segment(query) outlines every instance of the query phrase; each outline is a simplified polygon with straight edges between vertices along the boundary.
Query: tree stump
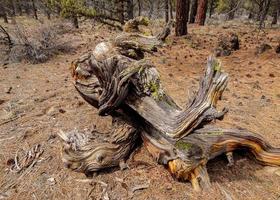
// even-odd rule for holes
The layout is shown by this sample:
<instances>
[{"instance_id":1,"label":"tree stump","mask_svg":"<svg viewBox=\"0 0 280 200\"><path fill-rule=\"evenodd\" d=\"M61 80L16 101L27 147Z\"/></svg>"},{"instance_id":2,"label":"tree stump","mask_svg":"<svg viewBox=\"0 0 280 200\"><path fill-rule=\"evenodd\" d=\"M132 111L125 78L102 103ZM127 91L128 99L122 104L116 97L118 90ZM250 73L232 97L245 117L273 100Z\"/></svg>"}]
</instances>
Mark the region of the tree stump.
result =
<instances>
[{"instance_id":1,"label":"tree stump","mask_svg":"<svg viewBox=\"0 0 280 200\"><path fill-rule=\"evenodd\" d=\"M143 54L147 49L146 43L156 46L163 40L156 37L146 38L142 40L135 40L132 34L129 42L123 42L118 37L111 43L101 43L91 52L72 62L72 75L75 81L74 85L81 96L90 104L98 109L100 116L111 115L113 120L111 133L101 135L104 137L99 138L96 132L87 134L71 133L59 133L60 137L63 143L63 161L69 168L86 173L96 172L110 167L117 166L123 167L125 161L141 140L148 151L159 164L165 165L173 176L182 181L189 180L196 191L210 187L210 182L206 167L207 162L219 155L226 154L230 163L233 165L232 152L241 148L252 152L257 161L265 165L280 165L280 150L269 145L260 135L241 129L227 129L209 126L206 124L216 119L221 120L228 110L225 108L219 112L216 107L228 82L228 75L221 70L221 63L213 57L208 58L207 65L198 90L188 102L187 106L182 108L166 93L161 83L159 74L155 66L149 61L145 59L133 59L121 51L137 50ZM142 34L137 36L143 38Z\"/></svg>"},{"instance_id":2,"label":"tree stump","mask_svg":"<svg viewBox=\"0 0 280 200\"><path fill-rule=\"evenodd\" d=\"M223 56L227 56L231 55L232 51L240 50L239 49L239 39L237 35L233 33L232 33L227 36L223 36L219 38L217 46L214 51L215 56L218 57Z\"/></svg>"}]
</instances>

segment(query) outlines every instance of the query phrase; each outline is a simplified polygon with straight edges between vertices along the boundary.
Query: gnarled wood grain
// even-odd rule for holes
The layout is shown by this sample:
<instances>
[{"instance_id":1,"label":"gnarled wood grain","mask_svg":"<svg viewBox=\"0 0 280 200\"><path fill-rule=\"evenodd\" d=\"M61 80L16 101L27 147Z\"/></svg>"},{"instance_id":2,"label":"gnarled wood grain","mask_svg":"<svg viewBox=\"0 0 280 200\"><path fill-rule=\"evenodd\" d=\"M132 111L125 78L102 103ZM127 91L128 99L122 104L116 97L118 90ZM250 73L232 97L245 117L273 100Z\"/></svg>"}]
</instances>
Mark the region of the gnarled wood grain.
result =
<instances>
[{"instance_id":1,"label":"gnarled wood grain","mask_svg":"<svg viewBox=\"0 0 280 200\"><path fill-rule=\"evenodd\" d=\"M214 119L222 119L227 110L226 108L221 111L217 111L217 103L225 89L228 81L228 75L221 70L221 63L213 57L208 58L206 68L197 92L186 107L182 108L166 93L162 85L159 74L154 64L147 60L143 59L145 52L150 52L161 43L168 34L169 24L163 32L156 37L148 37L135 33L119 36L112 42L99 43L93 51L72 62L72 74L75 80L74 84L77 90L84 99L98 110L100 116L109 115L113 117L112 131L106 135L106 140L100 140L91 137L96 134L91 134L87 137L77 134L59 134L63 142L63 160L72 169L85 172L98 171L105 168L119 165L128 157L132 149L136 145L136 138L141 137L147 149L158 163L166 166L172 175L180 180L190 180L195 190L211 187L206 165L208 161L222 154L226 154L231 164L233 164L231 153L237 149L244 149L250 151L261 164L280 166L280 150L269 145L260 135L242 129L227 129L203 126Z\"/></svg>"}]
</instances>

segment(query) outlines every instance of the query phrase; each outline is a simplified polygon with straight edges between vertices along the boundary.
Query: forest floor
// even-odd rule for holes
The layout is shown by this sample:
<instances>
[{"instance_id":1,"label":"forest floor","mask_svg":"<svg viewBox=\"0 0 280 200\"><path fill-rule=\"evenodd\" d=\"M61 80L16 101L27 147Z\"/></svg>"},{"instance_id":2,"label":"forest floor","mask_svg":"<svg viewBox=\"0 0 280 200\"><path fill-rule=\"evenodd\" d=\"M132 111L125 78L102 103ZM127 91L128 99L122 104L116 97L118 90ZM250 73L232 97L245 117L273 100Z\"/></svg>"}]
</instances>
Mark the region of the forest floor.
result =
<instances>
[{"instance_id":1,"label":"forest floor","mask_svg":"<svg viewBox=\"0 0 280 200\"><path fill-rule=\"evenodd\" d=\"M179 182L172 178L167 170L153 160L144 147L140 147L134 157L128 160L129 169L122 171L116 168L99 174L91 179L80 173L74 172L64 167L61 158L61 143L56 135L60 131L70 131L75 129L79 131L90 130L95 124L99 131L108 131L110 126L110 117L99 117L96 110L82 99L74 89L69 68L72 60L93 48L97 43L113 37L118 32L109 27L101 25L92 26L85 21L79 30L69 32L63 36L76 48L71 53L58 55L46 63L33 65L25 63L9 64L0 68L0 199L152 199L250 199L254 200L263 199L280 199L280 168L265 167L256 163L250 154L242 151L234 153L235 165L231 167L227 166L227 162L224 155L210 162L207 166L212 185L210 190L199 193L193 192L190 182ZM189 96L189 89L198 87L199 79L202 75L205 68L206 60L213 50L219 36L231 32L238 34L240 41L240 49L229 56L220 58L223 66L223 70L229 73L230 80L219 107L227 106L230 110L222 122L216 121L222 127L242 127L261 134L268 141L274 146L280 147L280 55L271 49L259 55L255 54L256 46L265 42L275 47L280 38L280 28L267 29L263 32L258 32L252 26L233 22L201 27L197 26L189 26L189 36L178 38L172 36L167 39L166 46L159 49L157 53L147 56L153 61L160 73L163 84L167 91L180 105L184 105ZM18 173L11 171L9 166L18 152L32 148L35 144L40 144L43 151L37 163ZM37 22L33 22L34 28Z\"/></svg>"}]
</instances>

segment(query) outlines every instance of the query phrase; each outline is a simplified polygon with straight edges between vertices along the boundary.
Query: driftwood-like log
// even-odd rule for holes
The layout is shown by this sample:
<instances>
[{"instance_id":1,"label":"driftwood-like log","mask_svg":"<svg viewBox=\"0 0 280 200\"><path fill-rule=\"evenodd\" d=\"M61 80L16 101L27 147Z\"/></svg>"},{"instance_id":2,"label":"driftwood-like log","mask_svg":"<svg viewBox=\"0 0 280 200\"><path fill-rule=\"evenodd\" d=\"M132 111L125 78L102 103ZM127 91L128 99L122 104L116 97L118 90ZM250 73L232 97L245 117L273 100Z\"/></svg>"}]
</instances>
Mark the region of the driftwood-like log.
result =
<instances>
[{"instance_id":1,"label":"driftwood-like log","mask_svg":"<svg viewBox=\"0 0 280 200\"><path fill-rule=\"evenodd\" d=\"M97 85L101 83L100 87L101 94L99 100L99 114L103 115L107 114L116 109L124 100L128 106L134 110L163 134L171 138L182 138L188 134L203 121L210 121L216 118L221 118L227 112L227 108L220 112L216 111L216 106L217 102L225 88L227 83L227 74L221 72L221 67L218 61L210 57L207 64L207 68L204 76L200 84L200 88L195 97L186 108L180 108L165 92L161 84L157 70L151 63L145 60L135 61L121 55L117 55L107 58L101 64L96 55L99 50L97 49L90 55L88 55L88 63L85 69L78 65L82 61L76 61L74 65L76 65L76 73L74 76L79 77L82 70L87 70L86 72L93 81L91 85ZM81 83L77 81L76 86L79 92L84 94ZM89 94L84 96L89 100ZM92 88L92 86L84 87L85 88Z\"/></svg>"},{"instance_id":2,"label":"driftwood-like log","mask_svg":"<svg viewBox=\"0 0 280 200\"><path fill-rule=\"evenodd\" d=\"M228 156L229 164L233 164L232 152L238 149L244 149L250 151L255 157L258 162L265 165L278 166L280 165L280 149L273 147L258 134L250 132L246 130L236 129L226 129L214 127L207 127L195 130L193 133L186 137L175 142L169 141L163 138L158 134L148 134L144 132L142 136L145 146L155 159L161 164L166 165L173 176L180 180L189 180L192 184L195 190L200 190L201 188L206 188L210 186L210 182L206 167L206 163L210 160L218 156L224 154Z\"/></svg>"},{"instance_id":3,"label":"driftwood-like log","mask_svg":"<svg viewBox=\"0 0 280 200\"><path fill-rule=\"evenodd\" d=\"M135 144L136 139L140 137L139 131L131 124L130 120L126 119L122 116L114 116L112 120L112 130L108 133L100 133L96 131L89 133L80 133L75 131L67 133L61 132L59 134L63 144L63 161L66 167L70 168L70 169L88 174L91 172L95 172L105 168L117 166L124 168L125 161L130 154Z\"/></svg>"},{"instance_id":4,"label":"driftwood-like log","mask_svg":"<svg viewBox=\"0 0 280 200\"><path fill-rule=\"evenodd\" d=\"M227 129L203 126L214 119L222 119L227 109L220 111L216 109L217 103L226 87L228 80L228 75L221 70L221 63L213 57L208 58L206 69L197 92L185 108L181 108L165 91L161 83L159 74L155 67L150 61L144 59L138 60L124 54L120 50L138 49L143 55L146 50L145 41L133 39L129 42L141 43L141 45L121 46L127 42L99 43L94 50L76 60L72 64L72 74L75 80L74 84L77 90L84 99L98 110L100 116L111 115L113 119L112 130L102 141L92 137L94 133L87 137L76 133L60 134L63 142L63 160L67 166L75 170L87 173L122 164L127 158L141 137L144 145L158 163L166 166L174 177L180 180L190 180L195 190L210 187L210 182L206 167L208 161L222 154L226 154L230 164L233 164L232 152L237 149L245 149L251 152L261 164L280 166L280 150L272 147L259 135L245 130L237 129ZM157 45L159 40L154 37L148 41Z\"/></svg>"},{"instance_id":5,"label":"driftwood-like log","mask_svg":"<svg viewBox=\"0 0 280 200\"><path fill-rule=\"evenodd\" d=\"M138 16L138 17L128 20L123 27L123 30L126 32L140 32L139 25L147 26L149 23L149 19L146 17L142 16Z\"/></svg>"},{"instance_id":6,"label":"driftwood-like log","mask_svg":"<svg viewBox=\"0 0 280 200\"><path fill-rule=\"evenodd\" d=\"M167 23L163 30L160 32L155 36L147 36L135 31L139 31L138 26L142 21L142 24L145 24L146 20L145 18L141 18L141 22L133 20L129 24L129 20L125 26L133 27L134 28L129 28L135 30L133 31L125 32L119 35L112 41L112 45L117 49L119 53L127 57L139 60L144 58L144 53L147 52L149 53L156 52L158 47L160 47L171 32L172 24L173 26L173 20L168 23Z\"/></svg>"}]
</instances>

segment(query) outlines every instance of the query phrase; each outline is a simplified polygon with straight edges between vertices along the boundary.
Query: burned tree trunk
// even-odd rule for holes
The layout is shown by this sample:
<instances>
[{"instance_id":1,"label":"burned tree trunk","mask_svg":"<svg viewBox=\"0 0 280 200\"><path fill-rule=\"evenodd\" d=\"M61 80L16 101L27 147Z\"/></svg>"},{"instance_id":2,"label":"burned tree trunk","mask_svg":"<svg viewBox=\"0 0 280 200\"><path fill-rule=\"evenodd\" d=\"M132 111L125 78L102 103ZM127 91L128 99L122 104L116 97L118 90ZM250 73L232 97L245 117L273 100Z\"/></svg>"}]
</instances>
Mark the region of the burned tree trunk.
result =
<instances>
[{"instance_id":1,"label":"burned tree trunk","mask_svg":"<svg viewBox=\"0 0 280 200\"><path fill-rule=\"evenodd\" d=\"M196 16L197 12L198 0L191 0L191 7L189 19L189 23L194 23L195 21Z\"/></svg>"},{"instance_id":2,"label":"burned tree trunk","mask_svg":"<svg viewBox=\"0 0 280 200\"><path fill-rule=\"evenodd\" d=\"M125 167L124 163L134 148L141 140L149 152L158 163L166 166L174 177L180 180L189 180L196 191L210 187L210 181L206 167L207 162L219 155L226 154L230 163L233 165L232 152L239 148L249 150L261 164L280 166L280 150L269 145L260 135L241 129L228 129L206 126L206 124L216 119L221 120L227 111L226 107L221 111L217 111L217 103L226 87L228 80L228 75L221 71L221 63L212 57L208 58L206 69L197 92L188 102L187 107L181 108L166 92L162 85L158 71L152 63L144 59L133 59L128 52L146 52L152 44L156 47L162 42L163 37L144 37L139 34L127 34L118 37L111 42L99 43L93 51L72 62L72 75L75 81L75 87L79 93L86 101L97 109L100 116L112 115L112 130L106 134L99 134L95 131L85 134L74 132L59 134L63 144L63 161L69 168L86 173L96 172L106 168L116 166ZM160 35L166 35L167 26Z\"/></svg>"},{"instance_id":3,"label":"burned tree trunk","mask_svg":"<svg viewBox=\"0 0 280 200\"><path fill-rule=\"evenodd\" d=\"M197 24L202 25L206 24L205 23L206 17L207 8L208 0L198 0L198 4L196 18L195 20Z\"/></svg>"},{"instance_id":4,"label":"burned tree trunk","mask_svg":"<svg viewBox=\"0 0 280 200\"><path fill-rule=\"evenodd\" d=\"M128 19L133 19L134 15L134 11L133 0L129 0L125 1L127 2L127 13Z\"/></svg>"},{"instance_id":5,"label":"burned tree trunk","mask_svg":"<svg viewBox=\"0 0 280 200\"><path fill-rule=\"evenodd\" d=\"M188 10L188 1L190 0L178 0L176 6L176 23L175 30L176 36L180 36L188 34L187 33L187 28Z\"/></svg>"}]
</instances>

